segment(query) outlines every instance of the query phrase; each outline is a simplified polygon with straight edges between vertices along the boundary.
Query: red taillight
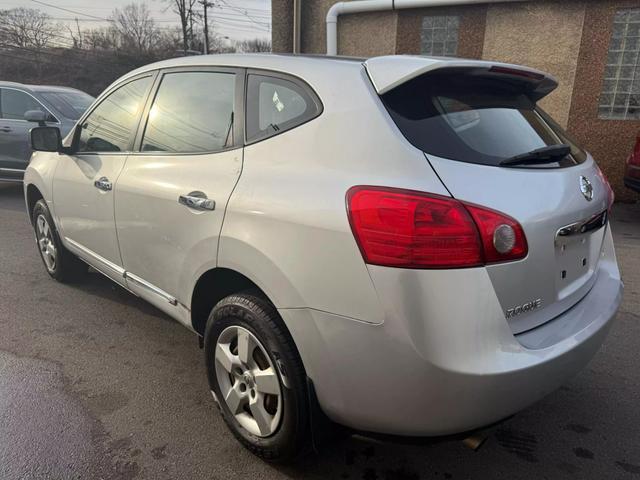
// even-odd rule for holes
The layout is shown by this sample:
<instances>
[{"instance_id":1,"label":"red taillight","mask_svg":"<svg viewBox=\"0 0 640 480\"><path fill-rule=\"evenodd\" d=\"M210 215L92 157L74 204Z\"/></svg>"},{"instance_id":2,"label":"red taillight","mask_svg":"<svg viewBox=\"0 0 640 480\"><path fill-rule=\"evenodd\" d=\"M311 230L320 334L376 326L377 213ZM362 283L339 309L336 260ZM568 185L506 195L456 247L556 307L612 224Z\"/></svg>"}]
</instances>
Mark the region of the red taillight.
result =
<instances>
[{"instance_id":1,"label":"red taillight","mask_svg":"<svg viewBox=\"0 0 640 480\"><path fill-rule=\"evenodd\" d=\"M513 219L496 211L458 201L449 197L393 188L362 186L357 186L350 189L347 194L348 213L353 233L366 263L378 265L409 268L454 268L478 266L488 263L515 260L527 256L527 242L521 226Z\"/></svg>"}]
</instances>

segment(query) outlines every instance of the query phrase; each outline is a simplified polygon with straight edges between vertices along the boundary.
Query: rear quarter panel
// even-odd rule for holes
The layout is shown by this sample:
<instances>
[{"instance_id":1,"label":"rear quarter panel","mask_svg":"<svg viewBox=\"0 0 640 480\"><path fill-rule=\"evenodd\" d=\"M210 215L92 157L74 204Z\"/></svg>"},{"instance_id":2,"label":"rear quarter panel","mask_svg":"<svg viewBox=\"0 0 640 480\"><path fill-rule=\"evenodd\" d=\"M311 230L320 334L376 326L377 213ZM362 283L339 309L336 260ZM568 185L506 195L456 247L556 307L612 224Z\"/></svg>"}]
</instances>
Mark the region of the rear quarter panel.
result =
<instances>
[{"instance_id":1,"label":"rear quarter panel","mask_svg":"<svg viewBox=\"0 0 640 480\"><path fill-rule=\"evenodd\" d=\"M220 241L219 266L234 269L248 276L263 289L279 309L294 308L312 308L375 324L385 321L376 292L349 225L345 200L346 190L355 185L385 185L448 194L421 152L406 142L388 116L374 91L362 64L351 64L333 66L330 71L312 70L298 74L315 89L324 106L324 111L319 117L294 129L245 148L243 173L229 202Z\"/></svg>"}]
</instances>

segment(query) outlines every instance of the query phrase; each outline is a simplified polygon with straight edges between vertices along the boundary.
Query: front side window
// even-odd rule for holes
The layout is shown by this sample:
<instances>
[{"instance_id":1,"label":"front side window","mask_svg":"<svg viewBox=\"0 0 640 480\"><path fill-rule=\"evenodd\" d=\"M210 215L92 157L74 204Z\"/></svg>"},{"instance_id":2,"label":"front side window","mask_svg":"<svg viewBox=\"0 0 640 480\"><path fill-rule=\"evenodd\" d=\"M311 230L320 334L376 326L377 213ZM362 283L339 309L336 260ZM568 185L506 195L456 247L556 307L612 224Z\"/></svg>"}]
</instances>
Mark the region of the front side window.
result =
<instances>
[{"instance_id":1,"label":"front side window","mask_svg":"<svg viewBox=\"0 0 640 480\"><path fill-rule=\"evenodd\" d=\"M609 48L602 91L599 102L599 117L606 119L629 120L640 120L640 9L625 9L617 12L614 18L613 30Z\"/></svg>"},{"instance_id":2,"label":"front side window","mask_svg":"<svg viewBox=\"0 0 640 480\"><path fill-rule=\"evenodd\" d=\"M24 92L17 90L4 88L6 89L1 89L0 98L0 106L3 119L16 120L25 120L24 116L27 111L37 110L47 113L49 117L46 121L56 121L56 119L35 99L30 95Z\"/></svg>"},{"instance_id":3,"label":"front side window","mask_svg":"<svg viewBox=\"0 0 640 480\"><path fill-rule=\"evenodd\" d=\"M259 75L249 75L247 94L247 140L252 141L265 138L295 127L317 116L320 112L319 101L315 100L310 92L300 84L283 78Z\"/></svg>"},{"instance_id":4,"label":"front side window","mask_svg":"<svg viewBox=\"0 0 640 480\"><path fill-rule=\"evenodd\" d=\"M167 73L163 78L150 110L142 144L142 151L151 152L201 153L218 151L233 145L233 130L236 75L232 73L204 72L187 72Z\"/></svg>"},{"instance_id":5,"label":"front side window","mask_svg":"<svg viewBox=\"0 0 640 480\"><path fill-rule=\"evenodd\" d=\"M458 36L460 20L458 16L423 16L421 35L421 54L435 56L456 56L458 45Z\"/></svg>"},{"instance_id":6,"label":"front side window","mask_svg":"<svg viewBox=\"0 0 640 480\"><path fill-rule=\"evenodd\" d=\"M148 76L130 82L111 93L96 107L82 123L77 152L120 152L128 150L147 94L152 82L152 77Z\"/></svg>"}]
</instances>

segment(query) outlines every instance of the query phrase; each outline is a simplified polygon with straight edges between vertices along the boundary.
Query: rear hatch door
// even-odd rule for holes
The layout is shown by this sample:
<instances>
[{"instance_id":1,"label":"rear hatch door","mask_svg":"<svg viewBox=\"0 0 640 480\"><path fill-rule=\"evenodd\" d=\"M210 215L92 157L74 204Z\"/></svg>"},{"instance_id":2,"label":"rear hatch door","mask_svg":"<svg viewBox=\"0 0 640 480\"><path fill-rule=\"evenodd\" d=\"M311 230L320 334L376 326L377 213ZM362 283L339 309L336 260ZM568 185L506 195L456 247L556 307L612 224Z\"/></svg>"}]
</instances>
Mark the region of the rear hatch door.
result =
<instances>
[{"instance_id":1,"label":"rear hatch door","mask_svg":"<svg viewBox=\"0 0 640 480\"><path fill-rule=\"evenodd\" d=\"M487 269L500 303L514 333L527 331L563 313L586 295L595 282L612 195L608 184L595 163L554 121L537 106L537 102L558 84L549 76L537 71L508 65L468 61L426 60L420 69L414 68L421 63L412 59L413 65L394 77L388 69L378 70L375 64L367 66L369 74L389 113L405 137L422 151L453 197L506 213L522 224L528 243L528 255L520 261L488 265Z\"/></svg>"}]
</instances>

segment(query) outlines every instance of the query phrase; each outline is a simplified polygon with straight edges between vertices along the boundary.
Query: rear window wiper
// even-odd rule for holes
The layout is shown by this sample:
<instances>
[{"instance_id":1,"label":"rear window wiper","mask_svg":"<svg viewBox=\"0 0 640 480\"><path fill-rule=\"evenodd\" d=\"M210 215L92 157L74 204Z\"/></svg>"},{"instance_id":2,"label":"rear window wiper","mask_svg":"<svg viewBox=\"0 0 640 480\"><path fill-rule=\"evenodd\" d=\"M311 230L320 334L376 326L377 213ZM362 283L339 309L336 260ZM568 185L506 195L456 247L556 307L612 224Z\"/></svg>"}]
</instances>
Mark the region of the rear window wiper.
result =
<instances>
[{"instance_id":1,"label":"rear window wiper","mask_svg":"<svg viewBox=\"0 0 640 480\"><path fill-rule=\"evenodd\" d=\"M571 146L564 144L558 144L540 148L529 152L511 157L501 161L498 165L505 167L532 164L540 164L557 162L561 160L571 153Z\"/></svg>"}]
</instances>

